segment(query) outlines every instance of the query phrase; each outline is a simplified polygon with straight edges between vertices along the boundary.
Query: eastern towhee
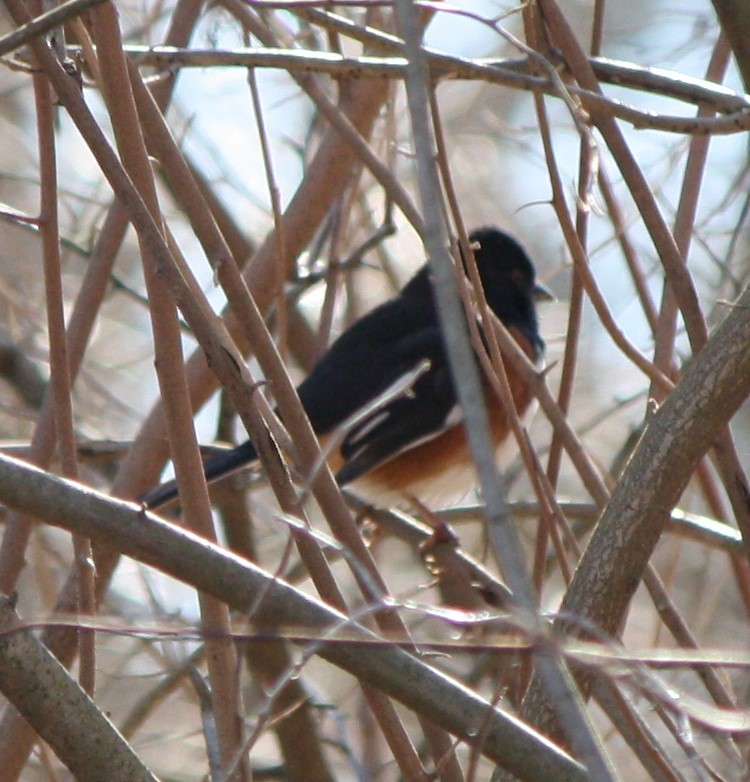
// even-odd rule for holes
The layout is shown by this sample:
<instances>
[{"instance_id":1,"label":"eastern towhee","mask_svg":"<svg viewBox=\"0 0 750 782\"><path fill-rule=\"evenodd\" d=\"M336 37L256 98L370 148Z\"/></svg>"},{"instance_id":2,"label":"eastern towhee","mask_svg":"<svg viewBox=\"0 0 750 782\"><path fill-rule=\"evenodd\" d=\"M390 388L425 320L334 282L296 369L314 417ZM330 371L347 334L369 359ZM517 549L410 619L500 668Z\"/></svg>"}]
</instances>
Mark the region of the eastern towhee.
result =
<instances>
[{"instance_id":1,"label":"eastern towhee","mask_svg":"<svg viewBox=\"0 0 750 782\"><path fill-rule=\"evenodd\" d=\"M427 265L406 284L401 293L358 320L333 343L298 388L299 398L317 435L329 434L402 378L422 367L408 393L403 393L359 419L344 434L329 460L340 485L351 484L379 505L414 496L425 502L439 502L450 496L457 502L472 488L472 462L443 341ZM487 303L532 361L541 361L544 345L538 330L535 301L553 298L536 280L534 267L524 250L513 238L494 228L481 228L469 234ZM214 481L258 459L254 446L249 440L238 447L208 458L204 466L207 481ZM493 438L499 448L507 440L510 431L507 414L498 400L487 392ZM518 414L525 412L532 400L531 391L507 362L506 371ZM172 501L179 494L174 480L149 490L141 499L147 508L158 508Z\"/></svg>"}]
</instances>

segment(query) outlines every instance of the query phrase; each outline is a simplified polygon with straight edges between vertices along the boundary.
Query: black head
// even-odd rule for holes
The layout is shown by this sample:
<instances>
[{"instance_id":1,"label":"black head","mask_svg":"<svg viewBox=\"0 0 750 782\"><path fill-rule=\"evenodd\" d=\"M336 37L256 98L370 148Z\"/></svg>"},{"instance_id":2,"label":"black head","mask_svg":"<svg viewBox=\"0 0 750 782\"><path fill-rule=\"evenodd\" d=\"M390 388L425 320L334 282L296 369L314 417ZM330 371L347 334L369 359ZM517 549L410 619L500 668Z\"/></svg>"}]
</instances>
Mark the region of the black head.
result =
<instances>
[{"instance_id":1,"label":"black head","mask_svg":"<svg viewBox=\"0 0 750 782\"><path fill-rule=\"evenodd\" d=\"M469 234L487 302L497 317L508 326L514 326L520 330L541 350L543 343L539 336L535 306L536 301L554 299L550 292L536 281L534 266L525 251L517 241L507 234L494 227L484 227L473 231ZM432 286L430 281L429 268L426 264L407 284L401 292L402 299L410 299L410 310L415 314L426 309L435 318Z\"/></svg>"},{"instance_id":2,"label":"black head","mask_svg":"<svg viewBox=\"0 0 750 782\"><path fill-rule=\"evenodd\" d=\"M469 236L487 301L493 311L506 325L515 326L534 342L540 345L535 306L535 301L553 298L549 291L537 282L534 266L521 245L509 235L493 227L486 227L472 231Z\"/></svg>"}]
</instances>

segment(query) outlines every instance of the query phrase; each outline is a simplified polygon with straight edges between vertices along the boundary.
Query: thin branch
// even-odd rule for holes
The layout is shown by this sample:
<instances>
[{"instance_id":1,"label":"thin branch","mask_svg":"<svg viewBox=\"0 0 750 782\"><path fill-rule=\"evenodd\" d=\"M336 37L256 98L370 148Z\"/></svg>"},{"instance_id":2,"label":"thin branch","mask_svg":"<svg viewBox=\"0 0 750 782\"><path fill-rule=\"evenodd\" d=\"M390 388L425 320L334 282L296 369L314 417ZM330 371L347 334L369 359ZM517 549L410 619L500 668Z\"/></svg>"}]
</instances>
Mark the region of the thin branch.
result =
<instances>
[{"instance_id":1,"label":"thin branch","mask_svg":"<svg viewBox=\"0 0 750 782\"><path fill-rule=\"evenodd\" d=\"M4 55L23 46L36 37L43 35L67 21L81 14L90 8L105 0L66 0L66 2L56 6L21 26L12 32L0 37L0 56Z\"/></svg>"},{"instance_id":2,"label":"thin branch","mask_svg":"<svg viewBox=\"0 0 750 782\"><path fill-rule=\"evenodd\" d=\"M567 91L578 98L586 110L595 109L631 123L634 127L690 135L722 135L738 133L750 129L750 100L720 85L661 69L654 69L602 58L591 58L588 63L600 81L656 94L697 105L704 105L723 115L716 118L685 117L665 115L637 108L589 89L568 85ZM222 50L180 49L162 46L150 47L131 45L124 48L140 65L157 67L170 71L183 67L234 67L283 69L292 74L325 74L342 79L404 79L408 61L402 57L369 56L351 57L329 52L264 48ZM559 85L547 77L528 74L527 60L468 59L448 55L428 49L431 77L438 80L469 80L559 95ZM76 48L71 46L70 53L75 54Z\"/></svg>"}]
</instances>

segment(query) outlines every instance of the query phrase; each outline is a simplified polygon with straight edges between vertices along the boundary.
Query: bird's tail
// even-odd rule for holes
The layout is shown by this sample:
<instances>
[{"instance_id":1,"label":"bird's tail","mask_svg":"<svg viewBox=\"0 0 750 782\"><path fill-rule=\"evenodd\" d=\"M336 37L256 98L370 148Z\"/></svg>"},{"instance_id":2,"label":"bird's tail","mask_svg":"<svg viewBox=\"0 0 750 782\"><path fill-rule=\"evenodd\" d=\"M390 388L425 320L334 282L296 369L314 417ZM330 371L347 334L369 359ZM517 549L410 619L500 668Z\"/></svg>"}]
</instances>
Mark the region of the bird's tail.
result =
<instances>
[{"instance_id":1,"label":"bird's tail","mask_svg":"<svg viewBox=\"0 0 750 782\"><path fill-rule=\"evenodd\" d=\"M207 482L211 483L232 473L256 460L257 453L250 440L232 449L221 452L210 457L204 464L204 472ZM145 508L154 510L162 507L177 499L179 494L176 481L170 480L151 489L141 496L140 500Z\"/></svg>"}]
</instances>

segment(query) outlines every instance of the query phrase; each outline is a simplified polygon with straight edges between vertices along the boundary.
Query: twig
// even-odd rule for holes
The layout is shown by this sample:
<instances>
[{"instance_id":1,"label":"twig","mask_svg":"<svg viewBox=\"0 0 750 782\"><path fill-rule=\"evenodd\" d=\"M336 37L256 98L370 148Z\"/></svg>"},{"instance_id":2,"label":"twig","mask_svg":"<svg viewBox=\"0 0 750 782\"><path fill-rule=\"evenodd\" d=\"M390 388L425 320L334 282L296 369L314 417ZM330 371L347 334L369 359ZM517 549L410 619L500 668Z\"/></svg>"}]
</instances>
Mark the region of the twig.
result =
<instances>
[{"instance_id":1,"label":"twig","mask_svg":"<svg viewBox=\"0 0 750 782\"><path fill-rule=\"evenodd\" d=\"M0 57L24 45L29 41L48 32L53 29L60 26L65 22L81 14L88 9L104 1L105 0L65 0L67 1L51 9L29 21L10 33L0 37Z\"/></svg>"}]
</instances>

